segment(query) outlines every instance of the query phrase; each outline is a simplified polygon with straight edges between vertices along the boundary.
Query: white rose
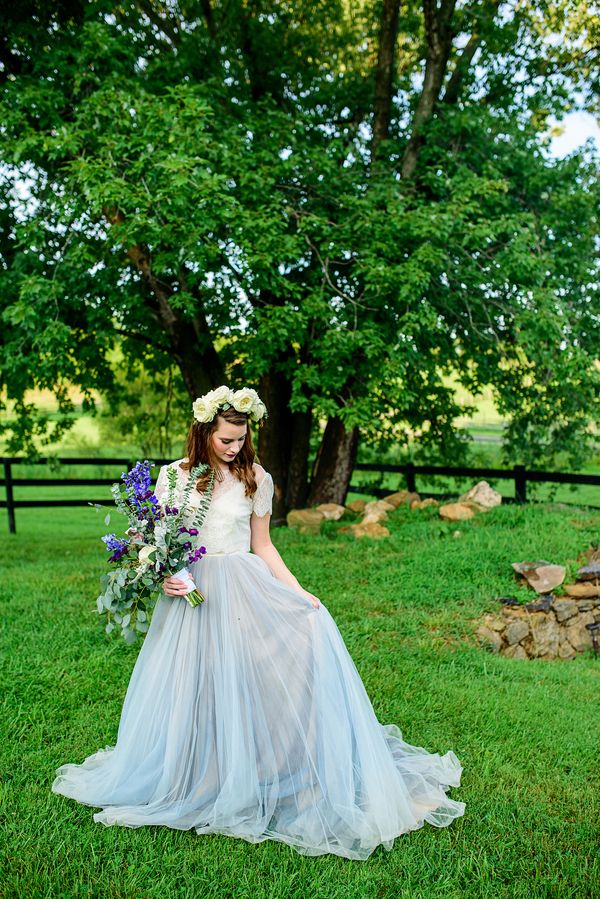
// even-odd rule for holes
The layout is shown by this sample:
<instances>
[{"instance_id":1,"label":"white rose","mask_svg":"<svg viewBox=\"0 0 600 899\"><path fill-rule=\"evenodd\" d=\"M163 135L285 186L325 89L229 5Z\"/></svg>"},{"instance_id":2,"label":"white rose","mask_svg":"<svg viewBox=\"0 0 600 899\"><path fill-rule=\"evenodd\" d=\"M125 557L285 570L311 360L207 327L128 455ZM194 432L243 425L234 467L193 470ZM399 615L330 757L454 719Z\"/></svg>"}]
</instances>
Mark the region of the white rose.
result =
<instances>
[{"instance_id":1,"label":"white rose","mask_svg":"<svg viewBox=\"0 0 600 899\"><path fill-rule=\"evenodd\" d=\"M266 407L262 401L258 400L253 406L252 415L252 419L255 421L259 421L265 416L266 412Z\"/></svg>"},{"instance_id":2,"label":"white rose","mask_svg":"<svg viewBox=\"0 0 600 899\"><path fill-rule=\"evenodd\" d=\"M199 422L206 423L212 421L216 412L216 406L206 397L201 397L196 399L192 407L194 416Z\"/></svg>"},{"instance_id":3,"label":"white rose","mask_svg":"<svg viewBox=\"0 0 600 899\"><path fill-rule=\"evenodd\" d=\"M211 392L209 395L212 401L216 402L218 406L222 405L224 403L232 403L233 392L227 385L222 385Z\"/></svg>"},{"instance_id":4,"label":"white rose","mask_svg":"<svg viewBox=\"0 0 600 899\"><path fill-rule=\"evenodd\" d=\"M150 557L157 549L157 547L153 545L145 545L141 547L138 555L138 559L139 563L143 564L150 561Z\"/></svg>"},{"instance_id":5,"label":"white rose","mask_svg":"<svg viewBox=\"0 0 600 899\"><path fill-rule=\"evenodd\" d=\"M242 389L234 392L232 399L232 404L237 411L250 414L255 403L258 398L256 391L249 389Z\"/></svg>"}]
</instances>

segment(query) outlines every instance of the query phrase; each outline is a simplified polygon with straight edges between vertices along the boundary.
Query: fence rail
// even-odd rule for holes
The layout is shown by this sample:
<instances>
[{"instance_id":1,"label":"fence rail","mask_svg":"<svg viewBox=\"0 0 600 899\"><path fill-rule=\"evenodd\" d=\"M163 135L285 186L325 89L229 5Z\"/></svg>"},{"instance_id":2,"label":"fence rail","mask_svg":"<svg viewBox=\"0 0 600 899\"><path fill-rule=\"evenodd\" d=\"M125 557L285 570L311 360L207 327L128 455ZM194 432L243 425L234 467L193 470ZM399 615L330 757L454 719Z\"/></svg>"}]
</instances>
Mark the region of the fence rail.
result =
<instances>
[{"instance_id":1,"label":"fence rail","mask_svg":"<svg viewBox=\"0 0 600 899\"><path fill-rule=\"evenodd\" d=\"M6 500L0 500L0 508L7 508L9 533L16 533L16 521L15 512L16 508L82 506L94 503L105 505L114 503L112 497L96 499L21 500L14 497L14 487L49 486L111 486L117 478L13 478L13 466L24 465L49 465L57 462L63 465L83 465L132 467L137 459L115 458L63 457L56 459L41 458L34 461L19 457L0 457L2 463L4 476L0 481L0 486L6 489ZM516 465L511 469L437 466L433 465L356 463L353 472L397 473L403 476L408 490L417 492L416 478L424 475L483 478L509 480L514 481L514 497L503 497L504 502L527 503L527 483L542 482L595 486L600 487L600 475L591 475L531 470L522 465ZM389 494L390 490L369 485L351 484L349 490L379 497ZM455 495L447 493L421 493L421 495L444 498ZM168 463L168 459L156 459L156 466Z\"/></svg>"},{"instance_id":2,"label":"fence rail","mask_svg":"<svg viewBox=\"0 0 600 899\"><path fill-rule=\"evenodd\" d=\"M407 464L402 465L361 463L356 463L353 472L362 471L391 472L404 474L407 489L416 493L416 475L484 478L514 481L514 497L504 497L503 501L523 503L527 502L527 482L539 482L600 486L600 475L590 475L571 473L528 470L524 465L515 465L510 469L463 467L456 468L445 466ZM372 487L368 489L352 483L350 489L380 496L390 491ZM431 496L446 496L455 494L427 494Z\"/></svg>"}]
</instances>

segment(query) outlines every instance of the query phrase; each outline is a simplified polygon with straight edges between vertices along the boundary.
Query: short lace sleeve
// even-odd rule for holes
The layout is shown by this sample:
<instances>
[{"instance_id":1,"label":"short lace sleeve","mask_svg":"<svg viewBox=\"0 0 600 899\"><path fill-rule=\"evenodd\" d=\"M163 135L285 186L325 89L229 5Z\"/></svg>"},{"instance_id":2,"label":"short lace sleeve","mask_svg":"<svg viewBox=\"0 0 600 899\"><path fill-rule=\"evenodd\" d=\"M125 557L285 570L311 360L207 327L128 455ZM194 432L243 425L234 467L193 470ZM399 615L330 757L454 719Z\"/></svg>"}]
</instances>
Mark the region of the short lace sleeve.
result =
<instances>
[{"instance_id":1,"label":"short lace sleeve","mask_svg":"<svg viewBox=\"0 0 600 899\"><path fill-rule=\"evenodd\" d=\"M262 478L259 482L255 493L253 497L253 503L252 510L255 515L262 517L268 513L272 513L272 502L274 491L274 487L272 478L270 474L262 469L264 473Z\"/></svg>"}]
</instances>

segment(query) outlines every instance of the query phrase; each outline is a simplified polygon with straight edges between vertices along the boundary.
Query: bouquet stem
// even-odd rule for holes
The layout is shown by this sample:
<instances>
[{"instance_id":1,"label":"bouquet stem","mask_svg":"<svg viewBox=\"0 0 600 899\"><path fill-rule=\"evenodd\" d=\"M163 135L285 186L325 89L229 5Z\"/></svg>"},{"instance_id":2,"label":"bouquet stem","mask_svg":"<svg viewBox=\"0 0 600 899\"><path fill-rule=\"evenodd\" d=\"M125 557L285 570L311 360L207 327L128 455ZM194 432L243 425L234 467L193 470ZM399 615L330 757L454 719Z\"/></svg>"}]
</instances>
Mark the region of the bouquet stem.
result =
<instances>
[{"instance_id":1,"label":"bouquet stem","mask_svg":"<svg viewBox=\"0 0 600 899\"><path fill-rule=\"evenodd\" d=\"M201 592L196 588L196 589L189 593L185 595L185 600L189 603L191 607L195 607L206 600Z\"/></svg>"},{"instance_id":2,"label":"bouquet stem","mask_svg":"<svg viewBox=\"0 0 600 899\"><path fill-rule=\"evenodd\" d=\"M173 577L183 580L186 585L190 588L190 592L185 594L185 598L192 608L205 601L205 598L194 582L188 569L184 567L173 574Z\"/></svg>"}]
</instances>

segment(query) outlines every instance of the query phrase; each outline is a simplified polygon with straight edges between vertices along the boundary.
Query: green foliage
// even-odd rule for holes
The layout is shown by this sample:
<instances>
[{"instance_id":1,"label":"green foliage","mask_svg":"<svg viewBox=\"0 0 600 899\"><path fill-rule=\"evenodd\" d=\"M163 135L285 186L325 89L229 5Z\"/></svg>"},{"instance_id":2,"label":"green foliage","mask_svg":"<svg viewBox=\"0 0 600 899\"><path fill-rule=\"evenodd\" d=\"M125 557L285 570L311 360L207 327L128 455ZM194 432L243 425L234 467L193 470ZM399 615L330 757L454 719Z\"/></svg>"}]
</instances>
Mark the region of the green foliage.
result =
<instances>
[{"instance_id":1,"label":"green foliage","mask_svg":"<svg viewBox=\"0 0 600 899\"><path fill-rule=\"evenodd\" d=\"M164 370L152 370L149 364L144 366L140 360L130 357L113 363L117 390L108 394L106 404L99 413L100 437L105 444L114 445L119 437L135 444L145 458L170 458L182 454L189 425L190 405L179 370L172 366Z\"/></svg>"},{"instance_id":2,"label":"green foliage","mask_svg":"<svg viewBox=\"0 0 600 899\"><path fill-rule=\"evenodd\" d=\"M370 149L380 4L275 4L268 8L240 2L173 7L129 0L122 4L19 5L7 13L0 102L4 126L0 139L1 297L0 369L3 389L15 402L15 419L0 424L12 451L27 449L47 431L48 419L26 404L27 389L44 386L56 391L60 413L53 439L70 424L67 383L79 384L90 409L96 389L122 407L122 378L110 355L118 342L126 368L153 373L181 370L175 396L190 388L207 348L215 347L227 376L244 384L278 370L290 381L292 409L338 416L373 446L405 445L418 432L423 455L463 458L465 438L454 423L463 412L443 379L454 370L469 391L491 385L499 409L508 419L506 455L547 464L565 451L576 468L586 456L598 400L597 233L597 159L589 148L562 160L551 159L546 145L549 116L560 118L578 103L594 108L597 64L592 54L598 24L582 3L525 4L466 4L457 9L445 89L461 66L461 49L473 35L480 42L473 64L464 70L456 103L440 101L424 129L416 174L409 180L399 176L419 96L426 44L417 8L401 11L390 131L373 166ZM159 423L151 416L140 422L140 439L152 440ZM189 333L198 356L181 348Z\"/></svg>"}]
</instances>

